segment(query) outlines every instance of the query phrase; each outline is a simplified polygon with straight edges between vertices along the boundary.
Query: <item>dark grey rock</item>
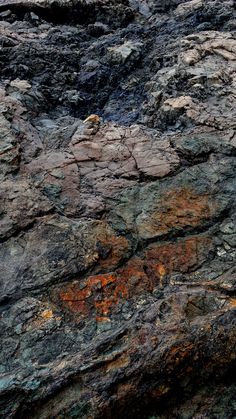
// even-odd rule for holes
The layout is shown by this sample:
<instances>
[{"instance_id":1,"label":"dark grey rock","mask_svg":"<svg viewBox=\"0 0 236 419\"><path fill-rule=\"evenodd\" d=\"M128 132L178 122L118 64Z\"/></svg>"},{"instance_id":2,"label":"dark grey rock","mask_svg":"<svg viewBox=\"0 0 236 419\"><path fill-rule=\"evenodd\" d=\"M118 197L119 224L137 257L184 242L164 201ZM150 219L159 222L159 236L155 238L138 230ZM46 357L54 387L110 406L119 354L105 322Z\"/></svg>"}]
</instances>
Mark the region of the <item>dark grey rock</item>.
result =
<instances>
[{"instance_id":1,"label":"dark grey rock","mask_svg":"<svg viewBox=\"0 0 236 419\"><path fill-rule=\"evenodd\" d=\"M1 329L0 374L0 410L3 418L45 419L58 418L98 419L105 418L215 418L230 419L234 417L236 327L235 323L236 257L236 176L235 93L236 67L235 6L233 1L183 0L56 0L0 0L1 75L0 102L0 303Z\"/></svg>"}]
</instances>

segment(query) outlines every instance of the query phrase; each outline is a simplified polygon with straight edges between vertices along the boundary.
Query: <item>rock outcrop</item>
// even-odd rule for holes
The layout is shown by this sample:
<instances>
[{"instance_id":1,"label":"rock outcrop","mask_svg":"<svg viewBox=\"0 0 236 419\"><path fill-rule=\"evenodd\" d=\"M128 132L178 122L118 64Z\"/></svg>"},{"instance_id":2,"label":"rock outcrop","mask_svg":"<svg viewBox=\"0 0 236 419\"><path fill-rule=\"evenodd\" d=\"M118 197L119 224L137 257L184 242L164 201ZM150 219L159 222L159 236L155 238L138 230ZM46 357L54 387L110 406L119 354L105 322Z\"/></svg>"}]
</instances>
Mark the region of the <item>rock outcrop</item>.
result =
<instances>
[{"instance_id":1,"label":"rock outcrop","mask_svg":"<svg viewBox=\"0 0 236 419\"><path fill-rule=\"evenodd\" d=\"M236 300L236 14L234 1L129 0L57 0L0 0L1 73L0 88L0 273L1 326L0 409L3 418L45 419L58 418L159 418L208 418L231 419L235 416Z\"/></svg>"}]
</instances>

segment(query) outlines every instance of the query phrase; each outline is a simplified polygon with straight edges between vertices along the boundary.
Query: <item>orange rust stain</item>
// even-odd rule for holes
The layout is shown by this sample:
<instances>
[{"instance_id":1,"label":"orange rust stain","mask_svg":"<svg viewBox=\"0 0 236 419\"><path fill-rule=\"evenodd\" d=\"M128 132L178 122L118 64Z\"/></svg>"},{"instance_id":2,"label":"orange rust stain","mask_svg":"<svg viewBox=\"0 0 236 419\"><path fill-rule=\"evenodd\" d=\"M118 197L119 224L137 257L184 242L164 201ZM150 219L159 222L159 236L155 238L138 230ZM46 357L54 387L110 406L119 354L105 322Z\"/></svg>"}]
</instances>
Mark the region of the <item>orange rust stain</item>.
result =
<instances>
[{"instance_id":1,"label":"orange rust stain","mask_svg":"<svg viewBox=\"0 0 236 419\"><path fill-rule=\"evenodd\" d=\"M174 226L176 222L182 226L189 225L189 224L194 226L198 224L203 219L208 219L211 215L212 209L209 202L209 195L196 195L191 189L183 188L178 190L167 193L163 201L163 207L165 207L167 214L163 213L161 214L164 220L167 216L167 221L169 225Z\"/></svg>"},{"instance_id":2,"label":"orange rust stain","mask_svg":"<svg viewBox=\"0 0 236 419\"><path fill-rule=\"evenodd\" d=\"M62 302L67 308L78 316L87 316L93 312L98 319L109 318L118 303L142 294L151 292L158 286L162 286L163 279L167 275L173 272L187 272L192 268L197 266L206 256L209 250L213 247L211 239L205 236L198 236L180 240L175 243L171 242L151 245L147 248L143 255L143 259L138 257L134 257L127 262L123 267L112 273L100 274L90 276L83 282L82 287L78 281L60 290L59 297Z\"/></svg>"},{"instance_id":3,"label":"orange rust stain","mask_svg":"<svg viewBox=\"0 0 236 419\"><path fill-rule=\"evenodd\" d=\"M135 257L134 258L127 262L127 263L124 268L120 269L119 272L122 272L123 276L125 276L128 278L136 278L139 280L141 280L145 275L143 269L143 260L139 258Z\"/></svg>"},{"instance_id":4,"label":"orange rust stain","mask_svg":"<svg viewBox=\"0 0 236 419\"><path fill-rule=\"evenodd\" d=\"M152 291L153 285L148 278L143 269L143 261L138 258L133 258L124 268L120 269L115 273L111 273L95 275L88 277L84 284L84 286L81 290L78 282L71 285L62 290L59 294L60 299L71 312L83 315L87 315L95 309L97 318L103 318L109 316L118 302L129 298L135 295L140 294L142 290Z\"/></svg>"},{"instance_id":5,"label":"orange rust stain","mask_svg":"<svg viewBox=\"0 0 236 419\"><path fill-rule=\"evenodd\" d=\"M107 315L110 310L114 298L112 294L107 299L106 292L112 284L116 282L116 274L105 274L101 275L97 275L88 277L86 282L83 288L81 290L78 283L73 284L66 288L66 290L60 292L60 298L66 305L71 311L79 313L85 315L87 315L91 309L91 302L89 301L89 297L93 298L92 304L93 304L101 316ZM94 301L94 297L97 295L101 295L101 300L97 301Z\"/></svg>"},{"instance_id":6,"label":"orange rust stain","mask_svg":"<svg viewBox=\"0 0 236 419\"><path fill-rule=\"evenodd\" d=\"M121 279L121 283L127 284L128 296L132 297L133 296L139 294L143 291L152 291L154 285L152 281L144 271L145 261L135 256L134 258L127 262L123 269L118 270L119 275Z\"/></svg>"},{"instance_id":7,"label":"orange rust stain","mask_svg":"<svg viewBox=\"0 0 236 419\"><path fill-rule=\"evenodd\" d=\"M40 313L41 317L46 320L53 318L53 313L51 309L48 309L44 310L44 311Z\"/></svg>"},{"instance_id":8,"label":"orange rust stain","mask_svg":"<svg viewBox=\"0 0 236 419\"><path fill-rule=\"evenodd\" d=\"M160 279L174 271L179 272L187 272L193 267L198 265L199 261L203 260L208 253L213 247L212 240L207 237L193 237L188 239L184 239L175 243L156 244L149 247L146 252L146 257L151 268L156 271Z\"/></svg>"},{"instance_id":9,"label":"orange rust stain","mask_svg":"<svg viewBox=\"0 0 236 419\"><path fill-rule=\"evenodd\" d=\"M231 307L234 308L236 307L236 299L232 298L230 298L229 302Z\"/></svg>"},{"instance_id":10,"label":"orange rust stain","mask_svg":"<svg viewBox=\"0 0 236 419\"><path fill-rule=\"evenodd\" d=\"M115 299L119 300L118 299L119 297L128 298L129 295L128 288L126 285L122 284L118 284L116 288L115 289L114 295Z\"/></svg>"},{"instance_id":11,"label":"orange rust stain","mask_svg":"<svg viewBox=\"0 0 236 419\"><path fill-rule=\"evenodd\" d=\"M97 323L102 322L110 322L110 319L107 317L98 317L97 315L96 320L96 322L99 322Z\"/></svg>"},{"instance_id":12,"label":"orange rust stain","mask_svg":"<svg viewBox=\"0 0 236 419\"><path fill-rule=\"evenodd\" d=\"M112 274L99 274L101 275L90 276L87 281L87 283L88 287L92 287L94 285L101 285L102 289L103 288L112 283L116 281L116 276Z\"/></svg>"},{"instance_id":13,"label":"orange rust stain","mask_svg":"<svg viewBox=\"0 0 236 419\"><path fill-rule=\"evenodd\" d=\"M26 324L25 326L26 330L37 329L44 327L45 323L46 323L52 319L53 319L56 321L60 320L62 318L54 316L52 309L45 309L41 312L38 312L34 318L29 320Z\"/></svg>"},{"instance_id":14,"label":"orange rust stain","mask_svg":"<svg viewBox=\"0 0 236 419\"><path fill-rule=\"evenodd\" d=\"M80 290L81 289L76 289L76 286L75 286L71 285L73 286L67 288L65 292L62 291L60 294L60 298L64 301L73 302L77 302L81 300L82 301L87 298L91 295L91 291L89 288L85 287L84 289Z\"/></svg>"},{"instance_id":15,"label":"orange rust stain","mask_svg":"<svg viewBox=\"0 0 236 419\"><path fill-rule=\"evenodd\" d=\"M123 354L118 358L113 361L109 362L109 363L106 367L106 372L108 372L112 370L121 368L125 367L129 365L130 359L128 355L127 354Z\"/></svg>"},{"instance_id":16,"label":"orange rust stain","mask_svg":"<svg viewBox=\"0 0 236 419\"><path fill-rule=\"evenodd\" d=\"M163 264L157 264L157 271L161 278L163 278L166 274L166 270Z\"/></svg>"},{"instance_id":17,"label":"orange rust stain","mask_svg":"<svg viewBox=\"0 0 236 419\"><path fill-rule=\"evenodd\" d=\"M67 301L67 305L70 310L75 313L77 313L86 314L88 311L88 309L86 301L78 301L74 300L76 301Z\"/></svg>"},{"instance_id":18,"label":"orange rust stain","mask_svg":"<svg viewBox=\"0 0 236 419\"><path fill-rule=\"evenodd\" d=\"M160 234L165 234L174 228L181 229L188 226L192 226L194 227L200 225L205 220L207 220L215 215L217 204L210 200L208 195L197 195L194 191L189 188L181 188L166 193L158 203L158 209L153 212L148 220L142 225L142 230L146 229L150 231L157 232Z\"/></svg>"},{"instance_id":19,"label":"orange rust stain","mask_svg":"<svg viewBox=\"0 0 236 419\"><path fill-rule=\"evenodd\" d=\"M95 301L95 307L97 308L97 312L104 316L108 315L112 306L114 302L114 300L110 299L111 300L108 299L101 301Z\"/></svg>"}]
</instances>

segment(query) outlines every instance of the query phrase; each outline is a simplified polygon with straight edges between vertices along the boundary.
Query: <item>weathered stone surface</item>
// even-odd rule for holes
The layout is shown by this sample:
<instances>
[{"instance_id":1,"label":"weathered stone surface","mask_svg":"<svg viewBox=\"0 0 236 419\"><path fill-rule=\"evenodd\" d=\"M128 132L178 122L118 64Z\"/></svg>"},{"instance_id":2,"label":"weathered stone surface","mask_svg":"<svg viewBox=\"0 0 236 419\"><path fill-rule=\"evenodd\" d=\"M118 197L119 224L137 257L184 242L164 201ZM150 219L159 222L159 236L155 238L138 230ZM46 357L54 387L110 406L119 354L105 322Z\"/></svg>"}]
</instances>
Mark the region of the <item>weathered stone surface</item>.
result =
<instances>
[{"instance_id":1,"label":"weathered stone surface","mask_svg":"<svg viewBox=\"0 0 236 419\"><path fill-rule=\"evenodd\" d=\"M178 17L184 17L184 18L193 12L202 8L203 6L203 1L201 0L190 0L192 1L188 1L185 3L181 4L176 8L175 13Z\"/></svg>"},{"instance_id":2,"label":"weathered stone surface","mask_svg":"<svg viewBox=\"0 0 236 419\"><path fill-rule=\"evenodd\" d=\"M26 175L30 176L33 182L52 203L56 205L61 212L66 215L75 215L77 214L80 202L80 193L79 189L80 181L80 174L75 159L70 153L58 151L56 152L42 153L37 159L33 159L24 169Z\"/></svg>"},{"instance_id":3,"label":"weathered stone surface","mask_svg":"<svg viewBox=\"0 0 236 419\"><path fill-rule=\"evenodd\" d=\"M217 171L208 163L203 163L185 170L185 171L175 176L174 187L173 186L173 180L168 179L158 183L154 182L137 188L133 188L124 192L118 196L111 216L113 221L117 222L117 228L135 231L140 238L147 239L164 236L179 232L185 233L194 228L201 228L208 225L211 225L214 220L221 217L223 213L228 211L232 204L235 198L235 184L234 179L228 177L232 170L234 170L235 158L226 158L220 162L216 161L214 167L219 167ZM219 179L218 171L222 177ZM224 183L221 187L221 181Z\"/></svg>"},{"instance_id":4,"label":"weathered stone surface","mask_svg":"<svg viewBox=\"0 0 236 419\"><path fill-rule=\"evenodd\" d=\"M36 223L35 228L31 229L15 238L10 239L1 245L1 262L4 275L2 282L1 298L7 298L9 295L30 289L34 289L41 286L45 286L49 283L62 280L67 277L70 277L86 270L93 265L102 257L101 266L115 267L127 253L130 247L128 241L120 237L116 237L110 228L100 222L71 221L63 217L57 216L44 216ZM103 262L104 254L107 260ZM8 264L10 256L12 263ZM30 208L26 208L30 214ZM91 237L91 230L94 232ZM21 228L20 222L18 227ZM20 281L20 288L18 282Z\"/></svg>"},{"instance_id":5,"label":"weathered stone surface","mask_svg":"<svg viewBox=\"0 0 236 419\"><path fill-rule=\"evenodd\" d=\"M44 215L53 210L53 207L48 200L35 189L25 180L19 180L18 182L11 180L7 180L1 183L0 190L1 216L0 225L1 227L0 238L7 238L17 231L23 230L27 227L39 217Z\"/></svg>"},{"instance_id":6,"label":"weathered stone surface","mask_svg":"<svg viewBox=\"0 0 236 419\"><path fill-rule=\"evenodd\" d=\"M45 419L58 418L99 419L103 418L180 419L204 418L231 419L235 417L236 307L236 156L235 113L236 61L235 6L233 1L183 0L70 0L0 0L1 75L0 98L0 305L1 329L0 373L0 410L3 418Z\"/></svg>"},{"instance_id":7,"label":"weathered stone surface","mask_svg":"<svg viewBox=\"0 0 236 419\"><path fill-rule=\"evenodd\" d=\"M95 135L74 134L71 144L71 149L83 177L84 182L89 183L102 195L111 196L115 194L126 186L132 186L139 181L140 177L144 176L154 178L161 178L167 175L176 169L179 164L179 157L172 148L169 141L160 141L152 134L145 133L144 129L135 126L128 128L116 126L109 124L100 129Z\"/></svg>"}]
</instances>

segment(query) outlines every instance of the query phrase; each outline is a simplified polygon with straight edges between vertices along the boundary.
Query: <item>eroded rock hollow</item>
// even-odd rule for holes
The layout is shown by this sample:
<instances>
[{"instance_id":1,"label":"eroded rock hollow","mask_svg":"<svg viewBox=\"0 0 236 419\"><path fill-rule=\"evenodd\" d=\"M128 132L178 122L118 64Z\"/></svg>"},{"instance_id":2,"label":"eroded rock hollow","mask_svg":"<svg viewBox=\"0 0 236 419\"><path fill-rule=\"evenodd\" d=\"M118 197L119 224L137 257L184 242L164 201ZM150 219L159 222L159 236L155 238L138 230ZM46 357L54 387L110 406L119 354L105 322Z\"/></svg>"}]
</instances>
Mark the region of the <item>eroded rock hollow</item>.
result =
<instances>
[{"instance_id":1,"label":"eroded rock hollow","mask_svg":"<svg viewBox=\"0 0 236 419\"><path fill-rule=\"evenodd\" d=\"M1 348L0 407L2 418L59 419L63 418L94 419L203 418L231 419L236 416L235 394L236 322L236 67L236 9L234 0L67 0L0 0L0 203Z\"/></svg>"}]
</instances>

